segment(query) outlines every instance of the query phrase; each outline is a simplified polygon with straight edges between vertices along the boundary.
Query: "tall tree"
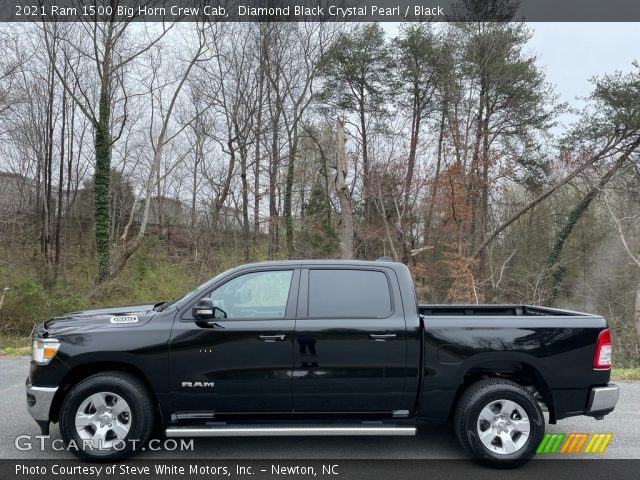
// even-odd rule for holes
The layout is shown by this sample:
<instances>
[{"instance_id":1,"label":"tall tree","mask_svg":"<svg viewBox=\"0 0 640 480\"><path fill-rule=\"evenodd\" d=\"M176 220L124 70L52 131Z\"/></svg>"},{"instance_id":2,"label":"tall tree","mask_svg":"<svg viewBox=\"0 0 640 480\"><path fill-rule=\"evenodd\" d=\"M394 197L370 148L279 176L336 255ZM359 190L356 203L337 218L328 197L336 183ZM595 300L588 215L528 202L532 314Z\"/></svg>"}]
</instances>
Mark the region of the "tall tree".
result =
<instances>
[{"instance_id":1,"label":"tall tree","mask_svg":"<svg viewBox=\"0 0 640 480\"><path fill-rule=\"evenodd\" d=\"M384 208L384 203L378 199L377 205L382 206L385 213L383 220L388 237L390 232L390 217L397 217L392 223L401 247L401 261L408 262L417 237L415 229L417 222L413 207L416 197L415 187L420 188L415 181L417 155L424 122L434 115L439 93L446 88L443 60L447 50L438 33L432 25L419 23L410 25L401 29L401 33L391 45L399 75L397 102L403 115L407 115L410 121L408 155L401 165L405 165L400 192L394 190L394 194L398 197L391 200L396 208ZM392 169L391 177L398 176L399 172L395 165ZM437 165L435 177L439 176L440 165ZM445 129L442 125L441 132Z\"/></svg>"},{"instance_id":2,"label":"tall tree","mask_svg":"<svg viewBox=\"0 0 640 480\"><path fill-rule=\"evenodd\" d=\"M407 206L410 202L411 191L416 161L416 156L423 122L431 113L430 109L434 101L440 73L440 63L439 53L441 45L433 26L428 24L418 23L401 28L401 34L394 40L393 47L402 84L403 94L399 96L400 104L409 111L411 121L409 147L406 171L404 181L404 201Z\"/></svg>"},{"instance_id":3,"label":"tall tree","mask_svg":"<svg viewBox=\"0 0 640 480\"><path fill-rule=\"evenodd\" d=\"M281 85L272 84L272 88L276 95L276 101L284 104L283 113L283 120L286 132L288 152L285 179L285 188L283 206L286 245L288 258L295 258L294 248L293 193L296 160L299 152L301 122L313 98L313 88L322 64L321 59L325 58L332 50L336 30L331 23L303 23L298 25L280 24L279 34L283 37L277 44L283 50L271 54L267 59L267 72L278 70L276 77ZM268 77L272 83L275 76L270 73ZM297 46L291 49L291 45Z\"/></svg>"},{"instance_id":4,"label":"tall tree","mask_svg":"<svg viewBox=\"0 0 640 480\"><path fill-rule=\"evenodd\" d=\"M127 120L127 92L128 84L125 80L129 65L159 41L169 30L164 26L158 33L152 28L146 28L134 38L128 34L132 19L119 20L116 16L119 0L110 0L112 14L107 16L96 16L90 21L74 24L73 28L62 31L53 23L42 23L42 29L52 66L58 78L69 95L93 126L95 158L94 175L94 236L96 252L96 270L95 281L99 284L108 278L111 266L111 251L109 191L112 146L122 132ZM120 90L121 112L116 117L116 129L114 133L114 103L118 102L117 90ZM55 46L59 42L62 46L62 53L55 57ZM65 75L58 62L67 66L70 75ZM86 60L78 65L75 61L79 56ZM97 95L92 94L96 89L97 82Z\"/></svg>"},{"instance_id":5,"label":"tall tree","mask_svg":"<svg viewBox=\"0 0 640 480\"><path fill-rule=\"evenodd\" d=\"M326 60L323 74L325 81L320 96L320 101L325 102L336 108L356 117L355 124L361 146L362 158L362 175L363 201L366 221L371 222L370 189L369 185L371 164L370 137L379 126L375 123L386 111L386 104L392 91L391 86L394 74L391 54L382 27L375 22L356 26L352 31L341 35L335 48Z\"/></svg>"},{"instance_id":6,"label":"tall tree","mask_svg":"<svg viewBox=\"0 0 640 480\"><path fill-rule=\"evenodd\" d=\"M467 204L471 215L467 229L467 240L472 248L477 247L478 243L487 232L489 224L489 200L494 183L492 176L500 173L506 165L502 159L509 156L517 166L514 174L544 176L544 157L537 156L540 134L552 127L556 112L556 100L552 88L546 81L543 73L535 62L535 58L526 53L525 46L532 33L523 23L496 23L478 22L456 24L462 45L460 69L473 95L470 106L473 121L470 125L471 151L465 180ZM484 275L486 255L479 254L479 274Z\"/></svg>"},{"instance_id":7,"label":"tall tree","mask_svg":"<svg viewBox=\"0 0 640 480\"><path fill-rule=\"evenodd\" d=\"M168 78L161 77L158 73L160 58L156 58L151 61L151 68L150 82L148 86L151 106L151 124L149 131L153 155L150 167L144 188L145 198L144 207L139 230L132 242L128 242L128 232L136 212L136 201L132 209L129 222L121 237L122 247L110 273L118 273L123 267L126 262L138 249L141 245L146 231L151 205L151 194L154 188L160 188L161 183L191 152L196 145L189 146L186 151L179 155L166 167L164 172L161 171L165 150L169 144L193 122L195 118L190 119L182 125L178 124L172 132L174 114L182 91L194 67L206 57L207 44L206 39L209 29L203 25L196 24L191 31L195 35L193 49L183 65L174 65L179 75ZM162 227L162 204L158 209L158 221ZM158 203L162 201L163 195L157 194ZM159 124L155 129L155 122Z\"/></svg>"}]
</instances>

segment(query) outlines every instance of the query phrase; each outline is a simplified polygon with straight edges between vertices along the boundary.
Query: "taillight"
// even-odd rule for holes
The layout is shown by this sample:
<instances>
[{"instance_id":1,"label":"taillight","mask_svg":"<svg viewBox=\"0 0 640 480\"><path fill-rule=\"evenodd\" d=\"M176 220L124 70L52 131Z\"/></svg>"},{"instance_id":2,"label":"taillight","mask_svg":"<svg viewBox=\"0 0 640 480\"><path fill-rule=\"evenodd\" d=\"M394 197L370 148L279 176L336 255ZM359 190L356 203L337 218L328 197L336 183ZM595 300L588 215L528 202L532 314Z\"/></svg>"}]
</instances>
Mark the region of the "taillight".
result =
<instances>
[{"instance_id":1,"label":"taillight","mask_svg":"<svg viewBox=\"0 0 640 480\"><path fill-rule=\"evenodd\" d=\"M609 329L605 329L600 332L597 340L593 364L593 368L598 369L607 369L611 368L612 352L612 347L610 331Z\"/></svg>"}]
</instances>

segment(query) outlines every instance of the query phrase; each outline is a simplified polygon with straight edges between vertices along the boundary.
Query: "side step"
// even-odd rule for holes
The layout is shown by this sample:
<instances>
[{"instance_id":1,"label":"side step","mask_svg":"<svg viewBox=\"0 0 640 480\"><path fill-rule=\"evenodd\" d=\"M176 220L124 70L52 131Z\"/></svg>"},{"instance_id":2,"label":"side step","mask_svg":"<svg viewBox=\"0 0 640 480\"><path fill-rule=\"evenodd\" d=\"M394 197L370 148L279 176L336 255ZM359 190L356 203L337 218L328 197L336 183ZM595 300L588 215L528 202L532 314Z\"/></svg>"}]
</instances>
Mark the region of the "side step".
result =
<instances>
[{"instance_id":1,"label":"side step","mask_svg":"<svg viewBox=\"0 0 640 480\"><path fill-rule=\"evenodd\" d=\"M379 424L370 425L362 424L356 425L288 425L274 426L252 425L221 425L202 427L174 427L166 428L166 437L225 437L248 436L415 436L417 427Z\"/></svg>"}]
</instances>

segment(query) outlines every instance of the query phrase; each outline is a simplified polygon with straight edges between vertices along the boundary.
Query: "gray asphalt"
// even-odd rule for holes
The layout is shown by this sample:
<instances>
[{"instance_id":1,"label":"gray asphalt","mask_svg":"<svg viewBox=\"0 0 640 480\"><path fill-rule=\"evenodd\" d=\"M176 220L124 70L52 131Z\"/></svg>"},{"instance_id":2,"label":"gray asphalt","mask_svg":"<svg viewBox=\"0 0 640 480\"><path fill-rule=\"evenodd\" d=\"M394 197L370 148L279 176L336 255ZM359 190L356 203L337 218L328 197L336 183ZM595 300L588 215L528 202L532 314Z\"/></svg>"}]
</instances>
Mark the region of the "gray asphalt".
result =
<instances>
[{"instance_id":1,"label":"gray asphalt","mask_svg":"<svg viewBox=\"0 0 640 480\"><path fill-rule=\"evenodd\" d=\"M196 439L193 451L141 451L136 458L147 459L194 459L198 458L217 459L401 459L449 459L464 458L450 424L428 424L421 427L417 437L318 437L226 438ZM29 359L25 357L14 357L0 356L0 458L11 459L33 458L42 459L74 458L71 453L55 449L48 443L43 451L38 448L22 451L16 448L15 441L19 435L39 435L39 429L26 410L24 384L28 369ZM547 432L612 432L613 437L605 452L595 456L603 458L640 458L640 382L618 382L621 386L621 398L615 411L600 421L585 417L576 417L560 421L557 425L547 425ZM51 431L51 440L61 438L56 424ZM593 458L594 455L579 454L585 457Z\"/></svg>"}]
</instances>

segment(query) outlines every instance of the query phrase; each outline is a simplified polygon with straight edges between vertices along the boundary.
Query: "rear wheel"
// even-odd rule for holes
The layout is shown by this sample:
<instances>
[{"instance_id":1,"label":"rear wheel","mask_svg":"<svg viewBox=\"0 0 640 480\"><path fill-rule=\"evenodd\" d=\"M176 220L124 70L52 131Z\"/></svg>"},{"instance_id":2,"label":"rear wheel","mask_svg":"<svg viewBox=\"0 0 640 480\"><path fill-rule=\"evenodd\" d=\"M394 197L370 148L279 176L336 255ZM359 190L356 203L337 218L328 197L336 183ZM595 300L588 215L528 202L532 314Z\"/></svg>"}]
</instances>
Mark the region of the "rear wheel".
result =
<instances>
[{"instance_id":1,"label":"rear wheel","mask_svg":"<svg viewBox=\"0 0 640 480\"><path fill-rule=\"evenodd\" d=\"M456 411L455 420L456 434L464 449L472 456L493 467L512 468L525 463L532 458L544 434L544 415L536 399L528 390L514 382L502 379L488 379L479 381L468 387L461 397Z\"/></svg>"},{"instance_id":2,"label":"rear wheel","mask_svg":"<svg viewBox=\"0 0 640 480\"><path fill-rule=\"evenodd\" d=\"M137 377L121 372L106 372L90 376L72 388L63 403L60 418L60 428L62 437L70 450L79 458L97 461L108 461L119 460L129 457L136 449L140 449L148 439L154 425L154 406L147 388Z\"/></svg>"}]
</instances>

